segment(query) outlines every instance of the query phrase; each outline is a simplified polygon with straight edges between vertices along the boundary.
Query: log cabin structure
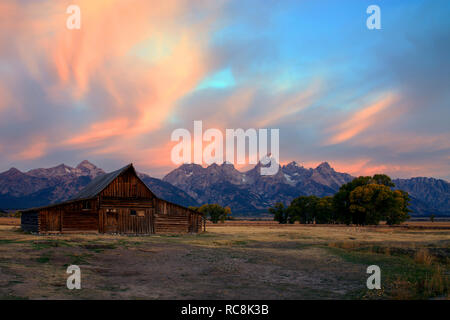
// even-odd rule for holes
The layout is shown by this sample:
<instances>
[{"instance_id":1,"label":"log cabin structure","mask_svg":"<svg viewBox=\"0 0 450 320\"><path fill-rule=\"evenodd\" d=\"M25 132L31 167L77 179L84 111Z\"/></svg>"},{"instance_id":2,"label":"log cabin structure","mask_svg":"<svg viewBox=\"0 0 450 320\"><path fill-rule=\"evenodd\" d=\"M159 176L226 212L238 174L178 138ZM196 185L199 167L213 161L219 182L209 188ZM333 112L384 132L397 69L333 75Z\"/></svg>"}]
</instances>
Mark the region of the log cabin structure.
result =
<instances>
[{"instance_id":1,"label":"log cabin structure","mask_svg":"<svg viewBox=\"0 0 450 320\"><path fill-rule=\"evenodd\" d=\"M157 197L138 176L132 164L130 164L118 170L99 176L93 180L73 198L64 202L43 207L22 210L21 221L21 226L24 231L46 234L51 233L80 233L91 232L119 234L191 233L201 232L203 218L201 213L161 199Z\"/></svg>"}]
</instances>

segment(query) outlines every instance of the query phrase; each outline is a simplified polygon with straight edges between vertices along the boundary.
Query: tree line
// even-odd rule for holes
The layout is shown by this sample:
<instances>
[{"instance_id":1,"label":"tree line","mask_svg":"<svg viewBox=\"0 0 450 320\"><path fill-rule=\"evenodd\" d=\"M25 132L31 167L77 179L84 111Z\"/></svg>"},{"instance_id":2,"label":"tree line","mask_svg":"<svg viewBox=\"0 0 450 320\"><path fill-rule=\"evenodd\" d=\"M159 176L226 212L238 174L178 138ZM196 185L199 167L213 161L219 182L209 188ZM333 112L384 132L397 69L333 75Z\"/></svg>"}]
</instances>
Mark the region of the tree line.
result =
<instances>
[{"instance_id":1,"label":"tree line","mask_svg":"<svg viewBox=\"0 0 450 320\"><path fill-rule=\"evenodd\" d=\"M294 199L286 208L283 203L278 203L268 211L274 215L274 220L282 224L298 222L304 224L316 223L319 224L339 224L375 225L384 220L388 225L399 224L407 220L411 211L408 207L410 203L410 198L407 192L400 190L393 190L395 185L389 176L382 174L377 174L373 176L361 176L341 186L338 192L333 196L318 197L316 196L301 196Z\"/></svg>"},{"instance_id":2,"label":"tree line","mask_svg":"<svg viewBox=\"0 0 450 320\"><path fill-rule=\"evenodd\" d=\"M213 223L223 222L231 217L231 209L228 207L223 207L218 204L205 204L199 207L191 206L190 205L189 209L202 213L204 218L205 219L209 218Z\"/></svg>"}]
</instances>

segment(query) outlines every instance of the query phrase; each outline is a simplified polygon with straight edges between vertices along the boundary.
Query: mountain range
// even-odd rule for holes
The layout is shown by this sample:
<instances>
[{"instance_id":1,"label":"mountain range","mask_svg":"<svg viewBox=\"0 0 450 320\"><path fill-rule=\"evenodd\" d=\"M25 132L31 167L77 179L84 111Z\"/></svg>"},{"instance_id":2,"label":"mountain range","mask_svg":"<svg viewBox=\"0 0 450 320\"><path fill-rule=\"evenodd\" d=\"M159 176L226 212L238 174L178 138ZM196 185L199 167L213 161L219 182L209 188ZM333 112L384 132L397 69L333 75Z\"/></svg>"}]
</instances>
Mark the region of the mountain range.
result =
<instances>
[{"instance_id":1,"label":"mountain range","mask_svg":"<svg viewBox=\"0 0 450 320\"><path fill-rule=\"evenodd\" d=\"M184 164L170 172L161 180L139 172L140 177L158 197L185 206L198 205L206 203L218 203L223 206L229 206L236 215L258 214L267 212L267 208L278 202L288 203L293 199L301 195L313 195L322 196L333 195L341 185L352 180L353 176L335 171L326 161L315 168L306 168L294 162L279 167L278 173L272 176L260 176L260 164L245 172L238 171L232 164L226 163L221 165L215 164L205 167L195 164ZM0 209L19 209L45 205L70 199L94 178L105 173L105 171L86 160L74 168L63 164L50 168L35 169L25 172L13 168L0 174ZM408 179L394 179L397 188L410 192L412 215L421 216L432 214L439 216L450 216L450 185L446 180L420 177Z\"/></svg>"},{"instance_id":2,"label":"mountain range","mask_svg":"<svg viewBox=\"0 0 450 320\"><path fill-rule=\"evenodd\" d=\"M86 160L84 160L74 168L63 164L50 168L42 168L31 170L26 172L22 172L15 168L12 168L7 171L0 174L0 208L5 209L20 209L41 206L67 200L71 198L76 194L92 180L99 175L105 174L105 171ZM166 200L188 206L198 204L196 200L180 189L160 179L154 178L142 173L137 173L141 178L157 196Z\"/></svg>"}]
</instances>

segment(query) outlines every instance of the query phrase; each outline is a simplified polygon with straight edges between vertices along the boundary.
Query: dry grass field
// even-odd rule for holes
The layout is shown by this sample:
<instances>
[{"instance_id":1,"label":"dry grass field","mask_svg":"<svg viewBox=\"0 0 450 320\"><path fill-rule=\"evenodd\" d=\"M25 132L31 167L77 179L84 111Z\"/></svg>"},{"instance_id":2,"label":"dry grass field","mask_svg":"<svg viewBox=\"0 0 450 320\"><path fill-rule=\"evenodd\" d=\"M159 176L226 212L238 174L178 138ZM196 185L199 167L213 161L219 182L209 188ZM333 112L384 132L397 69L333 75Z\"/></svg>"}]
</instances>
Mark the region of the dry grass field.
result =
<instances>
[{"instance_id":1,"label":"dry grass field","mask_svg":"<svg viewBox=\"0 0 450 320\"><path fill-rule=\"evenodd\" d=\"M371 227L281 225L271 222L251 222L233 221L216 225L208 224L206 233L195 235L122 236L91 234L35 235L25 234L10 220L0 220L0 261L0 299L428 299L432 298L445 299L449 297L450 247L450 223L412 223L400 228L391 228L387 226ZM366 286L366 267L373 264L380 266L382 274L382 290L368 290ZM66 268L73 263L80 266L82 275L81 290L67 290L66 285Z\"/></svg>"}]
</instances>

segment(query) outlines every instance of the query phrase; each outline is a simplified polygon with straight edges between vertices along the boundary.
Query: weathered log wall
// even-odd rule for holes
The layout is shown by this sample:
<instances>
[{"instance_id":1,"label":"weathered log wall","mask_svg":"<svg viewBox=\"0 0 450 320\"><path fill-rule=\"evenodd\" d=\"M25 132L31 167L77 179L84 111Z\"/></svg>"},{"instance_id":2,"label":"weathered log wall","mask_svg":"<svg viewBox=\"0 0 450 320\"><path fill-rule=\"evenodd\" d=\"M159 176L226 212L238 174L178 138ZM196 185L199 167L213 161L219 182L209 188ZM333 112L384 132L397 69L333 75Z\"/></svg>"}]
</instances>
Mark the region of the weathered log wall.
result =
<instances>
[{"instance_id":1,"label":"weathered log wall","mask_svg":"<svg viewBox=\"0 0 450 320\"><path fill-rule=\"evenodd\" d=\"M67 211L63 213L62 226L62 232L75 231L98 231L98 213L90 211L86 212L73 212Z\"/></svg>"},{"instance_id":2,"label":"weathered log wall","mask_svg":"<svg viewBox=\"0 0 450 320\"><path fill-rule=\"evenodd\" d=\"M39 210L39 232L44 233L48 233L78 231L98 231L98 220L97 201L95 198L90 200L82 200L46 208Z\"/></svg>"},{"instance_id":3,"label":"weathered log wall","mask_svg":"<svg viewBox=\"0 0 450 320\"><path fill-rule=\"evenodd\" d=\"M101 208L99 215L99 232L104 233L141 234L150 234L155 233L153 221L153 208Z\"/></svg>"},{"instance_id":4,"label":"weathered log wall","mask_svg":"<svg viewBox=\"0 0 450 320\"><path fill-rule=\"evenodd\" d=\"M184 233L193 232L195 233L201 231L201 215L187 208L156 198L155 201L155 233Z\"/></svg>"},{"instance_id":5,"label":"weathered log wall","mask_svg":"<svg viewBox=\"0 0 450 320\"><path fill-rule=\"evenodd\" d=\"M159 214L155 214L155 233L188 233L190 228L189 227L189 217L185 215L175 215Z\"/></svg>"},{"instance_id":6,"label":"weathered log wall","mask_svg":"<svg viewBox=\"0 0 450 320\"><path fill-rule=\"evenodd\" d=\"M152 199L154 196L149 190L143 182L136 176L132 170L130 170L125 172L118 177L107 187L99 194L104 197L123 198L141 198Z\"/></svg>"}]
</instances>

